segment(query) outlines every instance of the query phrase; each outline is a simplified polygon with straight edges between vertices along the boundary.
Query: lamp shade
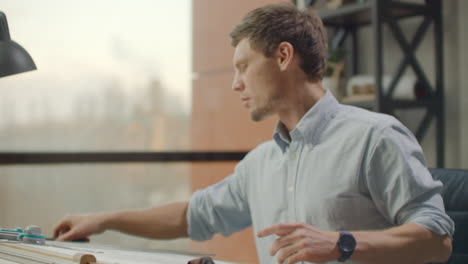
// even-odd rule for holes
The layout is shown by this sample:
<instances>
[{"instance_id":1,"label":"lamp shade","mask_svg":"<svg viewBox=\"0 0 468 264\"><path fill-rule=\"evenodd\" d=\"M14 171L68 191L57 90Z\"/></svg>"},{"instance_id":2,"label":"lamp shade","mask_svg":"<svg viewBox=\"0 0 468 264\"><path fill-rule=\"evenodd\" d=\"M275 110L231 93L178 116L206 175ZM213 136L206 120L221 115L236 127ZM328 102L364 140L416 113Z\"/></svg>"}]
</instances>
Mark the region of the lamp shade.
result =
<instances>
[{"instance_id":1,"label":"lamp shade","mask_svg":"<svg viewBox=\"0 0 468 264\"><path fill-rule=\"evenodd\" d=\"M11 40L8 27L6 16L3 12L0 11L0 77L11 75L28 71L35 70L36 66L34 62L31 57L26 50L17 43Z\"/></svg>"}]
</instances>

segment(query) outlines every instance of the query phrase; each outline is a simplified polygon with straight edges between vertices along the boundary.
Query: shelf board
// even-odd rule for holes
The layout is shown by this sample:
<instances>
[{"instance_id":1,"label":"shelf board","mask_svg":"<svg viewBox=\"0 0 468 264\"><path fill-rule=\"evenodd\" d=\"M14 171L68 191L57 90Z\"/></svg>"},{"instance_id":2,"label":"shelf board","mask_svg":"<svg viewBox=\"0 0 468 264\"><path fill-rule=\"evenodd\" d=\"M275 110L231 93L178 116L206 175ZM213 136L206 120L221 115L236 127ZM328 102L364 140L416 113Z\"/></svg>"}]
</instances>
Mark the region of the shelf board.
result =
<instances>
[{"instance_id":1,"label":"shelf board","mask_svg":"<svg viewBox=\"0 0 468 264\"><path fill-rule=\"evenodd\" d=\"M364 3L351 4L335 9L327 9L319 10L319 14L323 21L325 25L339 25L343 26L352 24L353 25L368 24L370 21L370 15L372 6L370 2L366 2Z\"/></svg>"},{"instance_id":2,"label":"shelf board","mask_svg":"<svg viewBox=\"0 0 468 264\"><path fill-rule=\"evenodd\" d=\"M363 108L372 110L375 106L375 95L359 95L357 96L353 96L345 97L341 98L340 102L343 104L355 106Z\"/></svg>"},{"instance_id":3,"label":"shelf board","mask_svg":"<svg viewBox=\"0 0 468 264\"><path fill-rule=\"evenodd\" d=\"M362 3L348 4L336 9L324 9L318 10L319 15L322 19L325 25L329 26L348 27L367 25L372 22L372 13L373 5L372 1L368 0L367 2ZM430 11L425 4L397 2L386 3L389 5L389 11L392 16L398 19L428 14Z\"/></svg>"},{"instance_id":4,"label":"shelf board","mask_svg":"<svg viewBox=\"0 0 468 264\"><path fill-rule=\"evenodd\" d=\"M431 106L435 106L436 101L429 99L419 99L415 100L405 99L393 99L391 103L394 107L396 109L405 109L424 108L430 108Z\"/></svg>"},{"instance_id":5,"label":"shelf board","mask_svg":"<svg viewBox=\"0 0 468 264\"><path fill-rule=\"evenodd\" d=\"M429 108L435 104L434 100L428 99L392 99L390 104L392 105L394 109L404 109L425 108ZM375 108L376 104L375 95L359 95L355 96L344 97L339 101L343 104L355 106L371 110Z\"/></svg>"}]
</instances>

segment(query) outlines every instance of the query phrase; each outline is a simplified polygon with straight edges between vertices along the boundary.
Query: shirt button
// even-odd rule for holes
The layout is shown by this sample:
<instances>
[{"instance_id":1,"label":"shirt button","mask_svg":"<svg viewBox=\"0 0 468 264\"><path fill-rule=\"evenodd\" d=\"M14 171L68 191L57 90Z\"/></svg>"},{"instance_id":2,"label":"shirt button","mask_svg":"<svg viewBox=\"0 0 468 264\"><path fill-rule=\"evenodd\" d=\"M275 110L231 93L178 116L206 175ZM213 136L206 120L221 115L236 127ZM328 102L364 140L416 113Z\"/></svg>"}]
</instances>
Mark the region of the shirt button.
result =
<instances>
[{"instance_id":1,"label":"shirt button","mask_svg":"<svg viewBox=\"0 0 468 264\"><path fill-rule=\"evenodd\" d=\"M291 192L295 189L294 188L293 186L289 186L288 189L289 192Z\"/></svg>"},{"instance_id":2,"label":"shirt button","mask_svg":"<svg viewBox=\"0 0 468 264\"><path fill-rule=\"evenodd\" d=\"M290 154L290 158L293 160L296 159L297 155L295 152L293 152Z\"/></svg>"}]
</instances>

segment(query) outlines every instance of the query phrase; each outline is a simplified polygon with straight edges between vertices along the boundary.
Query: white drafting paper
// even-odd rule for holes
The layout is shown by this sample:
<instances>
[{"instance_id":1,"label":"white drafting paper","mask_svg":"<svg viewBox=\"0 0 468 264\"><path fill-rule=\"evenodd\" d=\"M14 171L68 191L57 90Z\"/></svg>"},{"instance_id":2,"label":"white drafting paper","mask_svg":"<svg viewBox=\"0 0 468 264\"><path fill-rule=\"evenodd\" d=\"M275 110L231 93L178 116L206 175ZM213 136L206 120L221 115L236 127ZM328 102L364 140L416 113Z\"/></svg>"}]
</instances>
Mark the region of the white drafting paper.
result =
<instances>
[{"instance_id":1,"label":"white drafting paper","mask_svg":"<svg viewBox=\"0 0 468 264\"><path fill-rule=\"evenodd\" d=\"M87 244L60 242L47 242L47 246L22 244L22 246L47 250L48 251L71 256L75 255L76 253L89 254L94 255L96 258L98 263L107 264L185 264L189 261L201 257L201 255L190 255L161 252L146 252L122 249L116 249L108 246ZM214 260L216 264L232 264L232 263L216 260Z\"/></svg>"}]
</instances>

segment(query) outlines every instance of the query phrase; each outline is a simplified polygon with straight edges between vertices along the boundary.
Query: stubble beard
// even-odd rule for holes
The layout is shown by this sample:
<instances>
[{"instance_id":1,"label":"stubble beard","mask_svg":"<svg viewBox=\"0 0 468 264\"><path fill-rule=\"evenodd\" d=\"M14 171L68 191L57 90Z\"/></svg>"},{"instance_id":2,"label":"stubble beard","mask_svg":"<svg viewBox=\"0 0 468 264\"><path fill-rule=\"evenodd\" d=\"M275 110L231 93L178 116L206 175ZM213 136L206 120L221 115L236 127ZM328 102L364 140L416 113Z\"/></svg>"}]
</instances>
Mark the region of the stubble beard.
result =
<instances>
[{"instance_id":1,"label":"stubble beard","mask_svg":"<svg viewBox=\"0 0 468 264\"><path fill-rule=\"evenodd\" d=\"M260 108L253 109L251 113L250 114L251 120L258 122L263 120L272 115L272 106L270 105L266 105Z\"/></svg>"},{"instance_id":2,"label":"stubble beard","mask_svg":"<svg viewBox=\"0 0 468 264\"><path fill-rule=\"evenodd\" d=\"M259 106L253 109L250 113L251 120L257 122L264 120L274 114L275 105L276 107L280 102L281 95L279 93L272 96L266 100L266 102Z\"/></svg>"}]
</instances>

